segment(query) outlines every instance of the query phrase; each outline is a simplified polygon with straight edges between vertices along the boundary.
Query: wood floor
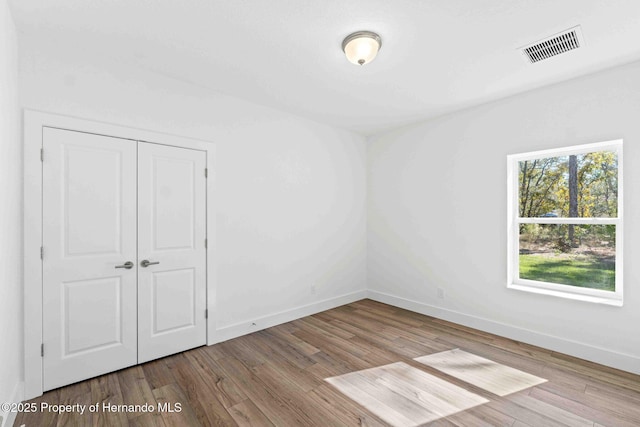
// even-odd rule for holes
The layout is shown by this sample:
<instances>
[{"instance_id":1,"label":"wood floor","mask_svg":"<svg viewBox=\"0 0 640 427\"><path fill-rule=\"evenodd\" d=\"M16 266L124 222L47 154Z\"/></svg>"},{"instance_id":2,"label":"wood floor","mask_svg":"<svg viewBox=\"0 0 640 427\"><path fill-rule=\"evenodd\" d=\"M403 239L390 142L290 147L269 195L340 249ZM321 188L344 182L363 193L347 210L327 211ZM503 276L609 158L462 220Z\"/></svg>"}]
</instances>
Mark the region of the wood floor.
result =
<instances>
[{"instance_id":1,"label":"wood floor","mask_svg":"<svg viewBox=\"0 0 640 427\"><path fill-rule=\"evenodd\" d=\"M627 373L447 322L368 300L364 300L209 347L203 347L48 392L30 403L69 404L153 405L154 412L110 412L102 410L86 414L37 412L18 414L14 426L208 426L387 426L385 422L341 393L324 379L356 371L400 362L442 379L490 401L424 425L431 426L511 426L515 427L578 426L640 426L640 376ZM501 397L412 359L457 348L548 380L533 387ZM168 406L180 412L158 411L158 404Z\"/></svg>"},{"instance_id":2,"label":"wood floor","mask_svg":"<svg viewBox=\"0 0 640 427\"><path fill-rule=\"evenodd\" d=\"M419 426L466 410L488 402L485 398L454 385L448 381L437 377L402 362L397 362L379 367L366 369L327 379L327 381L347 396L392 425L399 427Z\"/></svg>"},{"instance_id":3,"label":"wood floor","mask_svg":"<svg viewBox=\"0 0 640 427\"><path fill-rule=\"evenodd\" d=\"M527 389L536 385L546 382L547 380L493 361L459 349L446 351L419 357L413 360L434 368L468 383L475 385L498 396L504 396Z\"/></svg>"}]
</instances>

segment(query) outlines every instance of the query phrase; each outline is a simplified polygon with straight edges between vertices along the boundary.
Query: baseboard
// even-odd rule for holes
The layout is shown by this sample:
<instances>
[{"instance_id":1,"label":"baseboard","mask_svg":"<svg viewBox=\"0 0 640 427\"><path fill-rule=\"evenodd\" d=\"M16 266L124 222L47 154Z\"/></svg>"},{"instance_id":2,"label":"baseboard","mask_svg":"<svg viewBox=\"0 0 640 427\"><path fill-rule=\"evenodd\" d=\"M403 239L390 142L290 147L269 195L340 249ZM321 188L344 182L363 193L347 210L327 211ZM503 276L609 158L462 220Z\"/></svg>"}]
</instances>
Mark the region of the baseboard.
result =
<instances>
[{"instance_id":1,"label":"baseboard","mask_svg":"<svg viewBox=\"0 0 640 427\"><path fill-rule=\"evenodd\" d=\"M11 427L14 423L18 412L6 412L0 410L0 427ZM18 404L24 400L24 385L22 382L18 382L15 386L10 401L6 403L13 403Z\"/></svg>"},{"instance_id":2,"label":"baseboard","mask_svg":"<svg viewBox=\"0 0 640 427\"><path fill-rule=\"evenodd\" d=\"M351 293L301 306L295 308L270 315L247 320L217 329L211 338L209 345L221 342L261 330L327 310L367 298L367 290L362 290Z\"/></svg>"},{"instance_id":3,"label":"baseboard","mask_svg":"<svg viewBox=\"0 0 640 427\"><path fill-rule=\"evenodd\" d=\"M555 351L604 365L636 374L640 374L640 358L630 355L579 342L516 327L509 325L447 309L430 305L372 290L367 290L367 298L422 314L434 317L508 338Z\"/></svg>"}]
</instances>

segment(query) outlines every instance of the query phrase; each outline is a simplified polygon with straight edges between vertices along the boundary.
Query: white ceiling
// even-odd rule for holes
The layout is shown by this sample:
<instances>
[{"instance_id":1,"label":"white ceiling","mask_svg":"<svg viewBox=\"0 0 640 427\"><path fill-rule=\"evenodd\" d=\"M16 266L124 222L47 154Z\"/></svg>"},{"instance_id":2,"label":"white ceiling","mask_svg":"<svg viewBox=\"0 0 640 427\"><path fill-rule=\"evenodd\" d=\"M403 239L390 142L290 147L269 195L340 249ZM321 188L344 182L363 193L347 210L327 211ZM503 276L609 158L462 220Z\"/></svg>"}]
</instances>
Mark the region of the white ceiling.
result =
<instances>
[{"instance_id":1,"label":"white ceiling","mask_svg":"<svg viewBox=\"0 0 640 427\"><path fill-rule=\"evenodd\" d=\"M22 37L48 44L55 40L53 49L75 49L80 54L88 51L177 79L365 134L371 134L616 65L640 59L640 0L228 0L11 0L14 19ZM577 25L581 25L586 47L533 65L525 63L517 48ZM359 29L379 32L384 44L375 61L361 68L348 62L340 49L343 37Z\"/></svg>"}]
</instances>

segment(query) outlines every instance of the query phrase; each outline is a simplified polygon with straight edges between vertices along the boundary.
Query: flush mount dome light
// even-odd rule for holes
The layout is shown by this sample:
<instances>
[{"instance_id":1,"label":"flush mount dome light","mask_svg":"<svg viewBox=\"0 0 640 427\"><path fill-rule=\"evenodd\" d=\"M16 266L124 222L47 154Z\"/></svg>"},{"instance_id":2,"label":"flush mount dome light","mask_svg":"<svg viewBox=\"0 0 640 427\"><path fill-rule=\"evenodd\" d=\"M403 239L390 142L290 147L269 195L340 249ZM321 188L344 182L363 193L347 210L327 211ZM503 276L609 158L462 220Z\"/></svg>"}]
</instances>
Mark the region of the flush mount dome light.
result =
<instances>
[{"instance_id":1,"label":"flush mount dome light","mask_svg":"<svg viewBox=\"0 0 640 427\"><path fill-rule=\"evenodd\" d=\"M368 31L358 31L346 37L342 43L342 48L348 60L354 64L359 65L363 65L372 61L376 56L381 46L381 39L378 34Z\"/></svg>"}]
</instances>

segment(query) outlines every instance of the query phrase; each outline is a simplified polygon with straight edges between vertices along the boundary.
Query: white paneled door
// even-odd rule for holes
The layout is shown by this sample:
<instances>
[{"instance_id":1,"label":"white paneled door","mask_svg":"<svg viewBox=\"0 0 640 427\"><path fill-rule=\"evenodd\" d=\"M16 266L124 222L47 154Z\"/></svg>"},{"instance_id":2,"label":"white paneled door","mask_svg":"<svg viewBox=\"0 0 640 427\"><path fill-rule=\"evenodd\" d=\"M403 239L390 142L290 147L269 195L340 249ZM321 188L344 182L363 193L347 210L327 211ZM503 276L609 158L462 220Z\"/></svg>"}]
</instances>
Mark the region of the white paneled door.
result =
<instances>
[{"instance_id":1,"label":"white paneled door","mask_svg":"<svg viewBox=\"0 0 640 427\"><path fill-rule=\"evenodd\" d=\"M206 250L205 246L206 226L206 179L205 175L206 152L161 145L140 143L139 148L138 191L138 258L138 359L140 363L201 345L206 344L206 320L205 316L206 300Z\"/></svg>"},{"instance_id":2,"label":"white paneled door","mask_svg":"<svg viewBox=\"0 0 640 427\"><path fill-rule=\"evenodd\" d=\"M206 183L205 179L206 154L201 151L139 142L118 138L50 128L43 128L43 346L43 387L48 390L204 344L206 340L205 308L206 304Z\"/></svg>"},{"instance_id":3,"label":"white paneled door","mask_svg":"<svg viewBox=\"0 0 640 427\"><path fill-rule=\"evenodd\" d=\"M136 143L128 140L49 128L43 128L43 146L46 159L43 163L43 247L45 251L43 259L43 297L44 389L48 390L135 364L137 360L137 348L136 205Z\"/></svg>"}]
</instances>

